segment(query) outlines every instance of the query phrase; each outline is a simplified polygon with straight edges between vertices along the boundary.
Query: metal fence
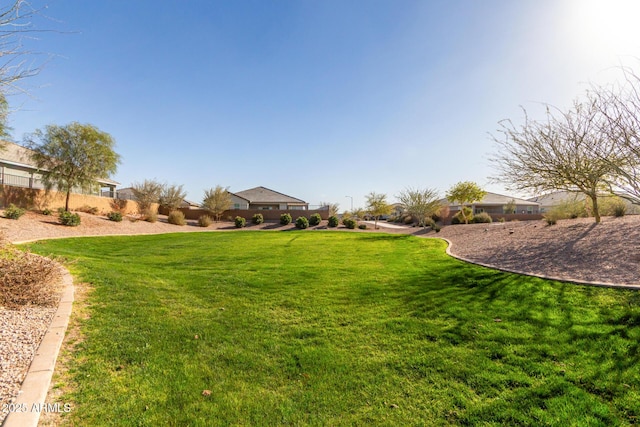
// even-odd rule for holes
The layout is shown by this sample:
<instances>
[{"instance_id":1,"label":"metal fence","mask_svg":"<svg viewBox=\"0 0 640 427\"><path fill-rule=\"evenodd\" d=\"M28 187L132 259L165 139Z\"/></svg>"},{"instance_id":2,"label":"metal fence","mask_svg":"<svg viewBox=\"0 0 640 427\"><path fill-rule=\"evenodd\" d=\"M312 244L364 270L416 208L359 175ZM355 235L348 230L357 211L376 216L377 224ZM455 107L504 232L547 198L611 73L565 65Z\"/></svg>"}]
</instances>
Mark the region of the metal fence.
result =
<instances>
[{"instance_id":1,"label":"metal fence","mask_svg":"<svg viewBox=\"0 0 640 427\"><path fill-rule=\"evenodd\" d=\"M0 185L4 185L18 187L37 189L45 189L44 185L40 179L36 178L15 175L3 173L0 173Z\"/></svg>"}]
</instances>

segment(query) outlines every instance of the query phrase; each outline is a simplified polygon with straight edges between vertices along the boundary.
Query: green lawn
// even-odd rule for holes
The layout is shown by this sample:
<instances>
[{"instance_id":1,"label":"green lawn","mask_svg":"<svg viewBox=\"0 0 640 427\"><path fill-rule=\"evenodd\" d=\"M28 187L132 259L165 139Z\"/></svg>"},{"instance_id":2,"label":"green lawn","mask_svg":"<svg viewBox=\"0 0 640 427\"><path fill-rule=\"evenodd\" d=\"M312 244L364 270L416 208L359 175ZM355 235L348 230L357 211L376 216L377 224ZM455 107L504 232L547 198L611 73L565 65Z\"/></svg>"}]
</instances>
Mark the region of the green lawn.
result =
<instances>
[{"instance_id":1,"label":"green lawn","mask_svg":"<svg viewBox=\"0 0 640 427\"><path fill-rule=\"evenodd\" d=\"M71 392L60 399L74 407L68 418L77 426L333 425L629 425L640 422L640 292L580 286L503 273L467 264L446 256L444 242L400 235L308 231L204 233L54 240L28 245L34 252L78 260L68 266L76 278L94 287L87 304L90 317L82 323L84 342L78 346L70 363Z\"/></svg>"}]
</instances>

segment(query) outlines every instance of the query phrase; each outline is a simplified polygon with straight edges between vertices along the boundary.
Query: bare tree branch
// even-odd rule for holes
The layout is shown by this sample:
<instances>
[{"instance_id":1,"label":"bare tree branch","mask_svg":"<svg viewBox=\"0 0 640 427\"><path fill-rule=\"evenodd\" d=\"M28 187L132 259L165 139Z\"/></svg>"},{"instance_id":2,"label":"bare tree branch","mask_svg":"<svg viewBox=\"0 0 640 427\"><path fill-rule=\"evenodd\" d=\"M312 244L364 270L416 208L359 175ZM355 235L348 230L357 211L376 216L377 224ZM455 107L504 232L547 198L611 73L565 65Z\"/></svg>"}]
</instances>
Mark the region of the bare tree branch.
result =
<instances>
[{"instance_id":1,"label":"bare tree branch","mask_svg":"<svg viewBox=\"0 0 640 427\"><path fill-rule=\"evenodd\" d=\"M530 191L538 193L561 190L585 194L592 201L595 220L600 223L600 216L598 208L598 195L607 189L607 180L613 173L614 169L612 165L620 162L616 144L605 134L601 132L605 118L602 113L600 103L588 97L585 101L575 101L572 109L565 112L547 105L546 120L541 122L530 120L525 110L525 123L518 128L509 120L501 121L498 132L502 137L491 135L498 148L490 160L497 171L497 175L490 177L491 181L505 184L509 190ZM601 156L595 155L596 147Z\"/></svg>"}]
</instances>

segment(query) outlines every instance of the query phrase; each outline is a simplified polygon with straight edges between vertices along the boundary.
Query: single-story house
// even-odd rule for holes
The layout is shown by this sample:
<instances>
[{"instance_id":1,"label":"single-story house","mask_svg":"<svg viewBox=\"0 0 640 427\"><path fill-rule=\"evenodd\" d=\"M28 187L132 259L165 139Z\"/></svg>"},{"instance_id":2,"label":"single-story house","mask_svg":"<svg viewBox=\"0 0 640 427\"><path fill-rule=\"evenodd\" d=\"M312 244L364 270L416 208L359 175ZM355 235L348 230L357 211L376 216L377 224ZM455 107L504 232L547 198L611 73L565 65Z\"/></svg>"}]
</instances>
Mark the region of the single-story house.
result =
<instances>
[{"instance_id":1,"label":"single-story house","mask_svg":"<svg viewBox=\"0 0 640 427\"><path fill-rule=\"evenodd\" d=\"M229 191L232 201L232 209L239 210L257 209L260 210L308 210L308 203L304 201L264 187L260 186L255 188L233 193Z\"/></svg>"},{"instance_id":2,"label":"single-story house","mask_svg":"<svg viewBox=\"0 0 640 427\"><path fill-rule=\"evenodd\" d=\"M19 187L34 189L44 189L44 185L42 181L42 171L37 168L31 159L31 154L33 151L12 142L2 141L0 144L0 185ZM95 189L89 194L96 195L104 195L114 198L116 191L116 187L120 183L107 179L97 179ZM83 193L79 189L75 193Z\"/></svg>"},{"instance_id":3,"label":"single-story house","mask_svg":"<svg viewBox=\"0 0 640 427\"><path fill-rule=\"evenodd\" d=\"M561 205L582 204L586 204L587 202L586 194L566 191L556 191L544 195L538 196L528 199L528 200L536 202L540 204L540 213L545 213L554 208ZM627 209L627 214L636 214L640 213L640 206L634 204L627 200L623 199ZM612 197L614 197L607 193L599 195L600 205L602 201Z\"/></svg>"},{"instance_id":4,"label":"single-story house","mask_svg":"<svg viewBox=\"0 0 640 427\"><path fill-rule=\"evenodd\" d=\"M566 203L585 203L585 195L583 194L564 191L558 191L527 199L530 201L540 203L540 213L544 213L547 212L554 207Z\"/></svg>"},{"instance_id":5,"label":"single-story house","mask_svg":"<svg viewBox=\"0 0 640 427\"><path fill-rule=\"evenodd\" d=\"M540 204L536 202L490 192L487 192L483 199L464 205L472 207L473 214L478 214L484 212L490 214L508 214L512 213L517 214L540 214ZM460 211L462 207L457 203L451 203L445 197L442 204L448 204L450 208L451 212Z\"/></svg>"}]
</instances>

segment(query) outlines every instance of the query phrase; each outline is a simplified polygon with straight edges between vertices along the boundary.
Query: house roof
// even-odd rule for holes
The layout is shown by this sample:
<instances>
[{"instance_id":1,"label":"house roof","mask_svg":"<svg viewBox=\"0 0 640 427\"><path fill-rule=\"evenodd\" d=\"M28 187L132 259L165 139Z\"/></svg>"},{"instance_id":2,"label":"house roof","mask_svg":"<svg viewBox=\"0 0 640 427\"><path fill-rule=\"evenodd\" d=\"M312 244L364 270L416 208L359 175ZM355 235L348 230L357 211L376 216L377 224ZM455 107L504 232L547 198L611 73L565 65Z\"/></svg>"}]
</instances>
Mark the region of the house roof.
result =
<instances>
[{"instance_id":1,"label":"house roof","mask_svg":"<svg viewBox=\"0 0 640 427\"><path fill-rule=\"evenodd\" d=\"M478 201L474 201L473 204L478 205L487 205L502 206L506 205L511 202L514 201L516 205L521 205L538 206L541 204L535 201L522 199L490 192L486 192L485 196L482 200ZM448 204L456 206L459 204L449 202L448 199L443 199L445 203L450 203Z\"/></svg>"},{"instance_id":2,"label":"house roof","mask_svg":"<svg viewBox=\"0 0 640 427\"><path fill-rule=\"evenodd\" d=\"M528 199L528 200L537 202L542 205L546 206L553 205L561 203L570 202L574 202L580 200L584 200L585 196L581 194L565 191L558 191L538 196Z\"/></svg>"},{"instance_id":3,"label":"house roof","mask_svg":"<svg viewBox=\"0 0 640 427\"><path fill-rule=\"evenodd\" d=\"M25 147L19 145L12 142L4 141L0 141L0 160L7 163L17 164L18 165L28 167L35 168L30 159L31 150Z\"/></svg>"},{"instance_id":4,"label":"house roof","mask_svg":"<svg viewBox=\"0 0 640 427\"><path fill-rule=\"evenodd\" d=\"M261 186L254 188L230 194L240 197L252 203L286 203L307 204L303 200L292 197Z\"/></svg>"},{"instance_id":5,"label":"house roof","mask_svg":"<svg viewBox=\"0 0 640 427\"><path fill-rule=\"evenodd\" d=\"M32 150L9 141L0 141L0 162L33 169L34 171L38 170L37 166L32 163L31 156ZM97 183L112 185L118 185L121 183L105 178L96 179Z\"/></svg>"}]
</instances>

